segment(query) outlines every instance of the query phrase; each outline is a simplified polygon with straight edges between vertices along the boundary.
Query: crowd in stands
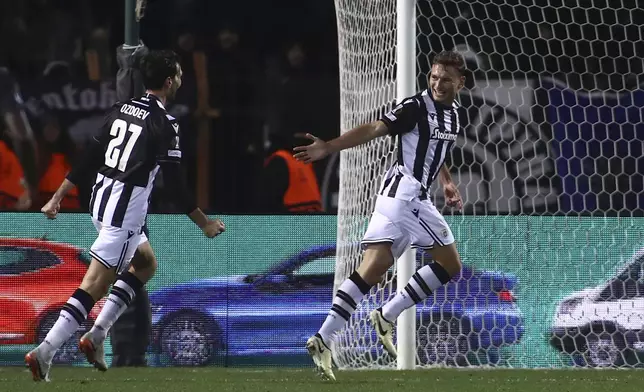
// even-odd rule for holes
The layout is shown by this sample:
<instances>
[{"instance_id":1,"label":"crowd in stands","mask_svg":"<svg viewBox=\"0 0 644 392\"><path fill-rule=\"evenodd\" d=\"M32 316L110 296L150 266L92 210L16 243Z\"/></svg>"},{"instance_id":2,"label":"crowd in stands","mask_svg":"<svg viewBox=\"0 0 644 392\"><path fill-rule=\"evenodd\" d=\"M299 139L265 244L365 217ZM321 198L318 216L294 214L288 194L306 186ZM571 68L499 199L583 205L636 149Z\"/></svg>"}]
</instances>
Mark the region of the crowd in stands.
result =
<instances>
[{"instance_id":1,"label":"crowd in stands","mask_svg":"<svg viewBox=\"0 0 644 392\"><path fill-rule=\"evenodd\" d=\"M220 1L183 0L149 0L140 28L142 42L152 49L169 48L180 54L183 73L183 86L167 110L180 120L185 166L190 186L207 197L205 209L218 213L282 213L290 210L273 195L285 192L283 177L268 182L265 175L289 176L289 163L285 159L277 170L274 163L267 173L268 162L283 159L279 151L292 147L292 134L309 132L322 137L333 137L339 130L339 104L337 50L333 4L304 4L294 1L283 1L280 9L258 2L250 13L245 4ZM12 4L0 3L0 65L8 69L19 86L21 102L36 137L38 156L38 193L27 208L19 203L23 173L10 141L0 124L0 195L12 194L13 203L2 203L2 209L24 209L37 211L57 187L88 141L102 124L104 112L115 102L116 47L123 43L123 1L26 0ZM171 191L159 176L151 207L151 212L176 212L163 194ZM80 185L63 206L66 210L85 210L90 191ZM199 101L205 80L208 94L206 105ZM324 169L323 162L314 168L319 179ZM205 184L198 184L200 171L206 173Z\"/></svg>"}]
</instances>

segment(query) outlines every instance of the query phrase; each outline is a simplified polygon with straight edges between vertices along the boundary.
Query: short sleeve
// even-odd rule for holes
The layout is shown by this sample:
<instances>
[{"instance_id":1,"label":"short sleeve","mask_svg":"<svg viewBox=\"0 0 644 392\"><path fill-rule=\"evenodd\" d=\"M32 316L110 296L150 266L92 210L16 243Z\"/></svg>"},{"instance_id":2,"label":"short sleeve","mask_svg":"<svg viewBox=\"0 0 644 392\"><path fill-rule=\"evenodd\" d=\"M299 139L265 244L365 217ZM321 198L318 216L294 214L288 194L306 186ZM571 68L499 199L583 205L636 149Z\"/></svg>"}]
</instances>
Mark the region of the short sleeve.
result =
<instances>
[{"instance_id":1,"label":"short sleeve","mask_svg":"<svg viewBox=\"0 0 644 392\"><path fill-rule=\"evenodd\" d=\"M162 139L157 152L157 161L174 162L181 162L182 154L180 147L180 133L178 121L173 116L165 114L167 121L164 122L163 128L161 131L161 139Z\"/></svg>"},{"instance_id":2,"label":"short sleeve","mask_svg":"<svg viewBox=\"0 0 644 392\"><path fill-rule=\"evenodd\" d=\"M418 102L414 96L406 99L384 115L381 119L387 126L390 135L394 136L406 133L412 131L415 127L417 123L420 110L419 109Z\"/></svg>"}]
</instances>

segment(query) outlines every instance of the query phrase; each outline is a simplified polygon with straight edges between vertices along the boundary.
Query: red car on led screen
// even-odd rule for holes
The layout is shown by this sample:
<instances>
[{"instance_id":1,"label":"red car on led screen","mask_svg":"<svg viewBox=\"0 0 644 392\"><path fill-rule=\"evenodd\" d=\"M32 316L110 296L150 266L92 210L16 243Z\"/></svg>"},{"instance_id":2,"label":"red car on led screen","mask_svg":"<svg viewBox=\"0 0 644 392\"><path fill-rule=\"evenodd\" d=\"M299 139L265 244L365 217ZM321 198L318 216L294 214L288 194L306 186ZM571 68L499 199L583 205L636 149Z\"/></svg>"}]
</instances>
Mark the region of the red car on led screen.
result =
<instances>
[{"instance_id":1,"label":"red car on led screen","mask_svg":"<svg viewBox=\"0 0 644 392\"><path fill-rule=\"evenodd\" d=\"M35 344L40 342L57 319L61 308L81 282L90 260L81 249L67 244L38 239L0 238L0 344ZM78 340L92 325L104 303L104 298L92 309L86 322L73 337L57 353L54 362L70 362L77 358L79 354L77 347Z\"/></svg>"}]
</instances>

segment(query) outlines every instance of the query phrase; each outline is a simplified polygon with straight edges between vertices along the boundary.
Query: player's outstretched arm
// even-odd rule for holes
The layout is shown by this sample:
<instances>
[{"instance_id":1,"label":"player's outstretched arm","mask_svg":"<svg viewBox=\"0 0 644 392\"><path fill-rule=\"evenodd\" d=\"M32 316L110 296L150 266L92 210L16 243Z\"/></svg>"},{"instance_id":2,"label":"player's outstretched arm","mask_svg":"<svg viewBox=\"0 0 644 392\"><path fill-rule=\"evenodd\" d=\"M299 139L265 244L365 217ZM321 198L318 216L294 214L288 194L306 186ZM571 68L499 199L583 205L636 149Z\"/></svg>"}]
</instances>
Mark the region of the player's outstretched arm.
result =
<instances>
[{"instance_id":1,"label":"player's outstretched arm","mask_svg":"<svg viewBox=\"0 0 644 392\"><path fill-rule=\"evenodd\" d=\"M295 153L294 157L298 160L308 163L322 159L332 153L364 144L378 137L384 136L388 134L388 126L382 121L375 121L370 123L364 124L352 129L336 138L326 142L310 134L306 134L307 139L312 139L313 143L306 146L298 146L294 148Z\"/></svg>"},{"instance_id":2,"label":"player's outstretched arm","mask_svg":"<svg viewBox=\"0 0 644 392\"><path fill-rule=\"evenodd\" d=\"M220 234L225 231L225 225L218 219L212 220L207 217L200 208L197 207L191 212L188 215L193 222L201 229L206 237L212 238Z\"/></svg>"},{"instance_id":3,"label":"player's outstretched arm","mask_svg":"<svg viewBox=\"0 0 644 392\"><path fill-rule=\"evenodd\" d=\"M75 184L70 181L66 178L57 190L49 201L41 208L41 212L43 212L47 218L52 219L56 218L57 214L60 209L60 203L70 190L74 188Z\"/></svg>"},{"instance_id":4,"label":"player's outstretched arm","mask_svg":"<svg viewBox=\"0 0 644 392\"><path fill-rule=\"evenodd\" d=\"M193 194L189 190L181 169L181 165L179 161L173 161L163 160L158 162L163 170L164 180L168 183L176 184L176 192L171 193L176 197L174 201L189 217L203 232L206 237L212 238L220 234L225 231L225 225L218 219L210 220L196 204Z\"/></svg>"},{"instance_id":5,"label":"player's outstretched arm","mask_svg":"<svg viewBox=\"0 0 644 392\"><path fill-rule=\"evenodd\" d=\"M453 181L447 164L445 164L440 168L439 180L444 190L446 203L448 206L457 208L458 210L462 209L463 204L461 196L457 186Z\"/></svg>"}]
</instances>

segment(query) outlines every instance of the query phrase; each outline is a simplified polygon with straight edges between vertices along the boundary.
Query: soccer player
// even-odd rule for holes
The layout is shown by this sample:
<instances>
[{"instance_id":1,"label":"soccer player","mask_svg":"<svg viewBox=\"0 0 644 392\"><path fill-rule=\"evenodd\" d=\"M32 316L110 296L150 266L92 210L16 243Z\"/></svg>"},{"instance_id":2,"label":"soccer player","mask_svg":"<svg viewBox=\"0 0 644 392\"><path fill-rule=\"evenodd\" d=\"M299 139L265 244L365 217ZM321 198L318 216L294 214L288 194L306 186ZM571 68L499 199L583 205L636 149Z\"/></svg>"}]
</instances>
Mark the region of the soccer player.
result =
<instances>
[{"instance_id":1,"label":"soccer player","mask_svg":"<svg viewBox=\"0 0 644 392\"><path fill-rule=\"evenodd\" d=\"M362 263L338 289L329 314L318 332L307 341L306 346L316 365L327 377L334 379L331 350L334 334L344 326L359 302L381 278L408 246L431 250L434 262L419 269L402 290L383 306L370 314L370 319L384 348L395 358L397 353L393 341L394 322L402 311L422 301L438 288L447 283L461 268L461 262L450 227L432 203L428 194L432 182L438 177L444 191L447 204L452 207L463 208L460 194L449 173L445 161L461 130L457 110L459 106L455 99L465 82L465 60L455 51L444 51L435 56L431 70L428 89L405 99L378 121L359 126L328 142L309 134L312 144L296 147L296 158L306 162L322 159L329 154L366 143L373 139L387 135L398 136L397 160L384 176L371 219L362 241L364 251Z\"/></svg>"},{"instance_id":2,"label":"soccer player","mask_svg":"<svg viewBox=\"0 0 644 392\"><path fill-rule=\"evenodd\" d=\"M73 169L49 202L41 210L49 218L55 218L60 206L60 201L79 179L90 173L96 173L89 209L99 235L90 250L92 259L82 282L64 306L57 321L39 346L25 355L25 360L36 381L47 380L52 358L57 350L67 341L84 321L97 300L106 294L110 285L114 283L106 303L90 331L82 336L79 346L91 364L99 370L106 371L103 344L109 329L125 309L139 290L154 274L158 263L143 231L150 195L157 172L161 167L168 182L175 184L177 201L208 238L215 237L226 229L220 220L210 220L194 203L192 195L188 192L180 165L181 155L178 123L165 109L166 100L173 98L181 83L182 72L176 55L169 51L152 51L142 58L140 68L146 91L144 96L115 104L106 115L104 126L97 141L88 151L83 163ZM136 250L140 257L129 265Z\"/></svg>"}]
</instances>

